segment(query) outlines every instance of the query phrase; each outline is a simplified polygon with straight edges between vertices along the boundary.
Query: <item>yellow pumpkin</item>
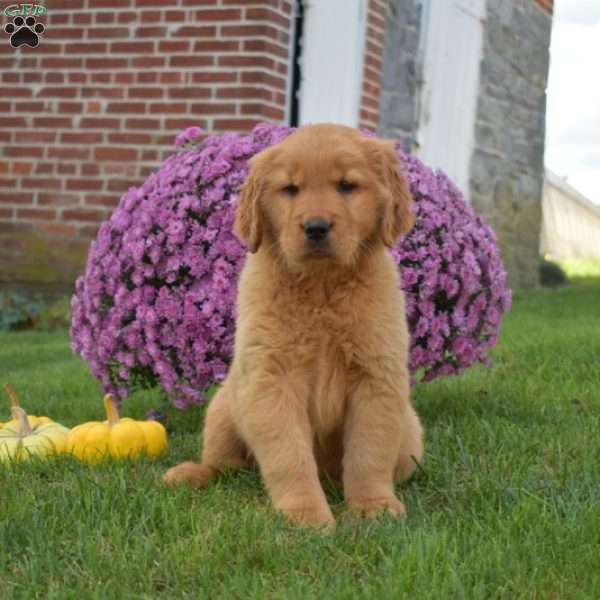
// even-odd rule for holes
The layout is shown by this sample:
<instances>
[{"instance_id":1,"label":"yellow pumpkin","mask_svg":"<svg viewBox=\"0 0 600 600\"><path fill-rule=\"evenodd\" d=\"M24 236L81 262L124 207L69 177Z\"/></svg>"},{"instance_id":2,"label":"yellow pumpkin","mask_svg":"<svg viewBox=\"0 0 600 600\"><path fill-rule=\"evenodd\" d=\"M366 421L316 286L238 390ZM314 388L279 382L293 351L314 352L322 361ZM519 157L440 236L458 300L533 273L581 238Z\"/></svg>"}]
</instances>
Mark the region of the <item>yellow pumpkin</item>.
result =
<instances>
[{"instance_id":1,"label":"yellow pumpkin","mask_svg":"<svg viewBox=\"0 0 600 600\"><path fill-rule=\"evenodd\" d=\"M107 416L107 421L101 422L96 421L84 423L73 428L70 433L66 449L80 459L94 464L106 456L118 458L132 458L142 454L152 457L165 453L168 445L166 430L158 421L137 421L130 418L120 418L116 404L111 394L107 394L104 398L104 404Z\"/></svg>"},{"instance_id":2,"label":"yellow pumpkin","mask_svg":"<svg viewBox=\"0 0 600 600\"><path fill-rule=\"evenodd\" d=\"M48 422L32 424L25 411L19 406L12 406L12 412L13 420L6 424L0 431L0 462L6 462L12 460L20 461L31 456L43 456L65 452L69 430L65 427L50 420Z\"/></svg>"},{"instance_id":3,"label":"yellow pumpkin","mask_svg":"<svg viewBox=\"0 0 600 600\"><path fill-rule=\"evenodd\" d=\"M46 416L42 416L26 415L29 423L32 428L51 423L53 423L52 419ZM15 389L10 384L5 384L4 389L11 401L11 407L20 407L20 403ZM3 427L11 426L17 426L18 422L13 415L13 419L3 424ZM0 423L0 430L2 427Z\"/></svg>"}]
</instances>

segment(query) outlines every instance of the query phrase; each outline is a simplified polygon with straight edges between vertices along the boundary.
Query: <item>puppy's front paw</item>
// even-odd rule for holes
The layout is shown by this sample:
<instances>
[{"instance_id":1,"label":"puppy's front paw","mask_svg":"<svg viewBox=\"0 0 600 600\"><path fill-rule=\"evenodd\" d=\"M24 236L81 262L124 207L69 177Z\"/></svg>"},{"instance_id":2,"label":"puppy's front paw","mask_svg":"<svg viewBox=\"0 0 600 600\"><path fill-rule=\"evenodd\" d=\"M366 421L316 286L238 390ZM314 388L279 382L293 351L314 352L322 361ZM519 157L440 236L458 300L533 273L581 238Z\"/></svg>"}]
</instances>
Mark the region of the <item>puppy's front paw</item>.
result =
<instances>
[{"instance_id":1,"label":"puppy's front paw","mask_svg":"<svg viewBox=\"0 0 600 600\"><path fill-rule=\"evenodd\" d=\"M328 531L334 531L336 526L335 520L329 508L309 507L303 507L299 508L290 508L281 510L290 521L301 526L311 527Z\"/></svg>"},{"instance_id":2,"label":"puppy's front paw","mask_svg":"<svg viewBox=\"0 0 600 600\"><path fill-rule=\"evenodd\" d=\"M203 465L191 462L184 462L166 471L162 477L163 481L170 485L188 484L195 488L205 487L215 475L214 470Z\"/></svg>"},{"instance_id":3,"label":"puppy's front paw","mask_svg":"<svg viewBox=\"0 0 600 600\"><path fill-rule=\"evenodd\" d=\"M390 496L371 498L358 498L349 500L348 504L352 513L361 517L373 518L387 511L392 517L401 518L406 515L406 509L403 503L394 496Z\"/></svg>"}]
</instances>

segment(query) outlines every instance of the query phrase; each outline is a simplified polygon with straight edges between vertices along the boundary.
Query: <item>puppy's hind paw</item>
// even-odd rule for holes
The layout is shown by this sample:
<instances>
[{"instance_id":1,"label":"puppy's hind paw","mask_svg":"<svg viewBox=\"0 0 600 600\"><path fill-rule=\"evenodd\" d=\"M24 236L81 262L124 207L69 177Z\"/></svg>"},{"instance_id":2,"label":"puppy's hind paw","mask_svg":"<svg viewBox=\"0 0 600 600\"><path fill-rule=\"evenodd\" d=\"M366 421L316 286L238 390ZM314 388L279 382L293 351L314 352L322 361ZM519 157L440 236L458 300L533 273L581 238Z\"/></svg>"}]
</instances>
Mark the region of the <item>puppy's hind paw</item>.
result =
<instances>
[{"instance_id":1,"label":"puppy's hind paw","mask_svg":"<svg viewBox=\"0 0 600 600\"><path fill-rule=\"evenodd\" d=\"M166 471L162 477L162 480L169 485L174 485L187 484L194 488L201 488L207 486L213 478L215 474L215 469L197 463L189 462L184 462Z\"/></svg>"}]
</instances>

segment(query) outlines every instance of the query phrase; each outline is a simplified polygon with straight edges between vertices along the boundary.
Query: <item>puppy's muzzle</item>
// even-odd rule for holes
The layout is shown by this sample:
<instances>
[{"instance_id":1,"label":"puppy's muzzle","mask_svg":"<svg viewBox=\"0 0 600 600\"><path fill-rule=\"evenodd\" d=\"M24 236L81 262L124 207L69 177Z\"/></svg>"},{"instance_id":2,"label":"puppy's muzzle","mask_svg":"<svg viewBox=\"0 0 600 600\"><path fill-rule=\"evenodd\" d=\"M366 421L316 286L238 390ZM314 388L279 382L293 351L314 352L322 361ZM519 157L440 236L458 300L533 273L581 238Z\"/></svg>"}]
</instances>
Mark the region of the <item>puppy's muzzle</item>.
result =
<instances>
[{"instance_id":1,"label":"puppy's muzzle","mask_svg":"<svg viewBox=\"0 0 600 600\"><path fill-rule=\"evenodd\" d=\"M303 225L305 235L308 241L314 243L320 243L325 242L332 227L332 224L324 219L320 218L314 218L306 221Z\"/></svg>"}]
</instances>

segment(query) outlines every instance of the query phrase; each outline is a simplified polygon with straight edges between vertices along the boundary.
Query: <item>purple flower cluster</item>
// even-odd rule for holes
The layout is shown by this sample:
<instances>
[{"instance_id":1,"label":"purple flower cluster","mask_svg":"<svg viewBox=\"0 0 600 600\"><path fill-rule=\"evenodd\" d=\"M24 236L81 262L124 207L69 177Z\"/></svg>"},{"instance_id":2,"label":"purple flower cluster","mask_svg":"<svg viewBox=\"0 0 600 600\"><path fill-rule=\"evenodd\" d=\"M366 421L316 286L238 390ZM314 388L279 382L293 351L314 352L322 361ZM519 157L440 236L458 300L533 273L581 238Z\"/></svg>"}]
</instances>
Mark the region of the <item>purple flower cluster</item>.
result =
<instances>
[{"instance_id":1,"label":"purple flower cluster","mask_svg":"<svg viewBox=\"0 0 600 600\"><path fill-rule=\"evenodd\" d=\"M224 379L233 351L236 285L246 252L232 231L237 192L247 173L247 161L255 153L286 138L292 128L262 123L248 135L230 134L206 137L198 146L189 146L203 132L198 128L190 128L178 136L175 144L189 148L171 156L141 187L128 190L107 222L103 223L90 249L85 272L77 281L72 303L72 350L82 355L105 390L124 398L133 388L160 385L179 408L203 401L203 391ZM411 369L429 380L444 374L457 373L476 362L486 360L487 351L496 341L502 314L510 307L510 293L493 232L475 213L449 179L399 150L416 202L417 223L413 231L393 249L393 256L402 268L412 340Z\"/></svg>"},{"instance_id":2,"label":"purple flower cluster","mask_svg":"<svg viewBox=\"0 0 600 600\"><path fill-rule=\"evenodd\" d=\"M511 292L506 286L506 272L503 266L494 232L464 200L462 193L443 172L430 170L416 158L399 151L415 202L416 223L411 232L392 249L392 254L401 269L403 288L406 294L407 314L411 335L410 369L415 373L422 369L422 381L429 381L441 375L457 374L477 362L488 363L487 350L496 344L502 316L511 307Z\"/></svg>"}]
</instances>

